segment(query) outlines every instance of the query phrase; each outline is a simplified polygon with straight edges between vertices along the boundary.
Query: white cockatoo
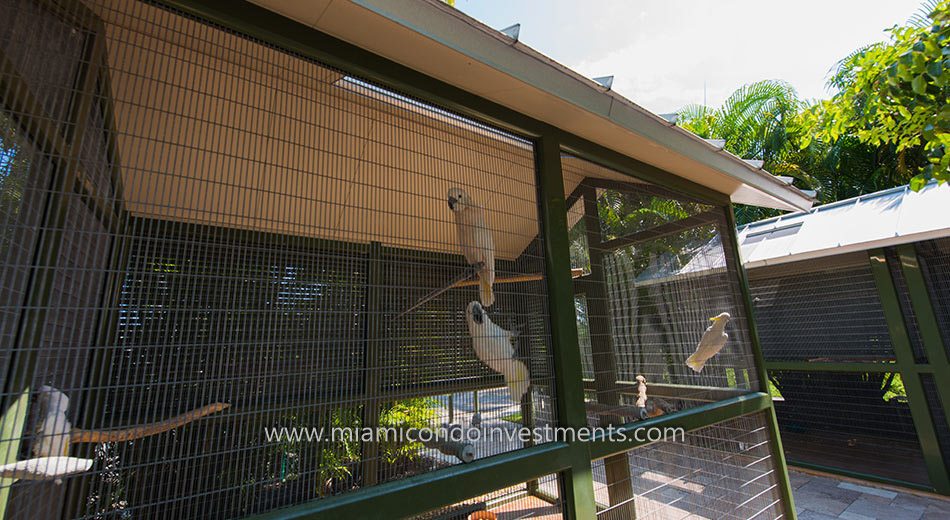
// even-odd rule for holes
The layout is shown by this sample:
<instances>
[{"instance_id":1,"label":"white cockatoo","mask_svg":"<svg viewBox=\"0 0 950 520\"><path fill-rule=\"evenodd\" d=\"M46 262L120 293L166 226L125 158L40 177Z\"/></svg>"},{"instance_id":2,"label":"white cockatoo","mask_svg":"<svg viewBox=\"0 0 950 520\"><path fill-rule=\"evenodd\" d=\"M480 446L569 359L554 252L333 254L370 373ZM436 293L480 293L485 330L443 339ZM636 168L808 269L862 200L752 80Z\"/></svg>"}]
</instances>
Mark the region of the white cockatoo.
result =
<instances>
[{"instance_id":1,"label":"white cockatoo","mask_svg":"<svg viewBox=\"0 0 950 520\"><path fill-rule=\"evenodd\" d=\"M724 346L728 339L728 335L724 330L726 324L730 321L731 317L729 313L724 312L710 319L713 323L706 329L695 351L686 361L686 365L696 372L701 372L706 362L717 354Z\"/></svg>"},{"instance_id":2,"label":"white cockatoo","mask_svg":"<svg viewBox=\"0 0 950 520\"><path fill-rule=\"evenodd\" d=\"M39 409L38 419L36 424L35 431L37 438L32 447L34 457L62 457L68 455L70 436L72 426L66 416L69 403L69 398L62 392L53 387L44 385L40 387L37 402Z\"/></svg>"},{"instance_id":3,"label":"white cockatoo","mask_svg":"<svg viewBox=\"0 0 950 520\"><path fill-rule=\"evenodd\" d=\"M511 332L503 329L491 321L482 305L477 300L469 303L466 313L466 318L473 343L474 350L478 358L491 369L503 375L513 401L520 404L530 385L530 380L528 368L523 362L515 359L514 336Z\"/></svg>"},{"instance_id":4,"label":"white cockatoo","mask_svg":"<svg viewBox=\"0 0 950 520\"><path fill-rule=\"evenodd\" d=\"M459 188L450 188L447 195L448 205L454 214L458 233L459 241L463 254L470 265L477 268L480 291L480 301L485 308L490 307L494 302L493 286L495 275L495 248L491 231L488 225L484 208L476 203L469 194Z\"/></svg>"}]
</instances>

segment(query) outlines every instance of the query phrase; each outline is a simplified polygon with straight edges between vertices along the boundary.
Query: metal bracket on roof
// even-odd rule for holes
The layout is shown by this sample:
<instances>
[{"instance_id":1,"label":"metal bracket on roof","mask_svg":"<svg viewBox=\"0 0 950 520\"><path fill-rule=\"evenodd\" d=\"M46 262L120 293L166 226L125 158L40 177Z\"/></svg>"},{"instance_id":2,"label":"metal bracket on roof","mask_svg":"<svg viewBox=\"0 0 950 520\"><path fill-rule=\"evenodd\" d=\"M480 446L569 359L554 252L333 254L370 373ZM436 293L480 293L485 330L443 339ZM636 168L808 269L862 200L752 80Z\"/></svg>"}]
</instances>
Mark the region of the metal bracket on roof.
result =
<instances>
[{"instance_id":1,"label":"metal bracket on roof","mask_svg":"<svg viewBox=\"0 0 950 520\"><path fill-rule=\"evenodd\" d=\"M725 139L704 139L706 142L712 145L718 149L721 150L725 147L726 142Z\"/></svg>"},{"instance_id":2,"label":"metal bracket on roof","mask_svg":"<svg viewBox=\"0 0 950 520\"><path fill-rule=\"evenodd\" d=\"M521 23L517 23L502 29L501 28L499 32L511 38L516 42L519 40Z\"/></svg>"},{"instance_id":3,"label":"metal bracket on roof","mask_svg":"<svg viewBox=\"0 0 950 520\"><path fill-rule=\"evenodd\" d=\"M614 78L612 74L611 76L607 76L592 78L593 81L599 84L609 90L611 89Z\"/></svg>"},{"instance_id":4,"label":"metal bracket on roof","mask_svg":"<svg viewBox=\"0 0 950 520\"><path fill-rule=\"evenodd\" d=\"M764 164L764 160L748 159L743 159L744 162L755 168L760 169L762 168Z\"/></svg>"},{"instance_id":5,"label":"metal bracket on roof","mask_svg":"<svg viewBox=\"0 0 950 520\"><path fill-rule=\"evenodd\" d=\"M817 194L817 190L801 190L803 194L804 194L810 198L816 198Z\"/></svg>"},{"instance_id":6,"label":"metal bracket on roof","mask_svg":"<svg viewBox=\"0 0 950 520\"><path fill-rule=\"evenodd\" d=\"M774 177L779 180L788 185L790 185L793 183L794 179L793 177L787 176L775 175Z\"/></svg>"}]
</instances>

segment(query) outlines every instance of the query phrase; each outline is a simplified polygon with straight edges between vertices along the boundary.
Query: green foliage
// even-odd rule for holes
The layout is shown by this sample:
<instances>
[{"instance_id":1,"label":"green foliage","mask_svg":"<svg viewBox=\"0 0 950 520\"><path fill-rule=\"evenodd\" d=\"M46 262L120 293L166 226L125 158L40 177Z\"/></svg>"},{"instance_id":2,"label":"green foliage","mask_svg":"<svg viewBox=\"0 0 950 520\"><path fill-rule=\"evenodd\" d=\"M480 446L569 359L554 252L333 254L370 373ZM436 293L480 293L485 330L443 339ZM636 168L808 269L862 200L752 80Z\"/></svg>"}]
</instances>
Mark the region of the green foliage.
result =
<instances>
[{"instance_id":1,"label":"green foliage","mask_svg":"<svg viewBox=\"0 0 950 520\"><path fill-rule=\"evenodd\" d=\"M343 438L324 442L321 451L321 481L344 481L353 476L352 468L362 460L360 440ZM435 409L436 403L433 398L412 398L393 403L380 411L379 428L415 428L419 429L431 427L431 423L436 417ZM387 463L393 463L401 460L408 461L416 460L422 447L421 443L404 443L394 438L380 439L380 454ZM359 429L362 424L359 410L355 408L336 409L330 414L327 435L332 428Z\"/></svg>"},{"instance_id":2,"label":"green foliage","mask_svg":"<svg viewBox=\"0 0 950 520\"><path fill-rule=\"evenodd\" d=\"M950 98L950 0L932 3L927 17L916 15L907 26L889 28L890 41L861 48L840 61L829 82L829 86L838 90L831 99L822 101L800 115L800 125L813 131L804 133L800 146L806 149L814 139L833 144L853 135L862 143L877 147L891 147L897 155L899 169L912 170L919 174L911 180L911 187L918 190L931 178L943 183L950 178Z\"/></svg>"},{"instance_id":3,"label":"green foliage","mask_svg":"<svg viewBox=\"0 0 950 520\"><path fill-rule=\"evenodd\" d=\"M410 428L421 429L430 427L436 417L435 410L436 400L429 398L412 398L394 403L391 407L382 411L380 419L380 426L384 428ZM392 463L399 459L414 460L418 458L419 450L423 447L421 443L402 443L391 440L381 443L381 451L386 461Z\"/></svg>"},{"instance_id":4,"label":"green foliage","mask_svg":"<svg viewBox=\"0 0 950 520\"><path fill-rule=\"evenodd\" d=\"M908 183L917 190L929 179L948 180L950 127L948 30L950 23L950 0L931 0L905 27L892 27L890 41L863 46L838 62L830 74L828 85L835 95L810 106L798 99L793 89L781 81L763 81L741 87L718 109L690 104L679 111L679 125L705 138L725 140L725 149L743 158L763 160L765 169L774 174L792 177L799 188L817 190L819 203L831 202ZM736 218L739 225L778 214L773 210L737 205Z\"/></svg>"}]
</instances>

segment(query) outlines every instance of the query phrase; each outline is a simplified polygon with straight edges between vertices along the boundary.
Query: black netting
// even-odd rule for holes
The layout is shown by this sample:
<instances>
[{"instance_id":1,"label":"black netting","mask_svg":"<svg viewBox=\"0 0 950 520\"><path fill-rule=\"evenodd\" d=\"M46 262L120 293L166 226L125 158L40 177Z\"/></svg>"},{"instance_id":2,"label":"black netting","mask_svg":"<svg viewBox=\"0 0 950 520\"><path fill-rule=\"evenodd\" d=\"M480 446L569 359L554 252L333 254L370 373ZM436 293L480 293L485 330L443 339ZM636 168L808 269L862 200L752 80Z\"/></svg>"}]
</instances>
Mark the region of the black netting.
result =
<instances>
[{"instance_id":1,"label":"black netting","mask_svg":"<svg viewBox=\"0 0 950 520\"><path fill-rule=\"evenodd\" d=\"M903 377L913 377L894 372L890 373L770 371L770 378L779 399L775 403L786 456L793 463L798 462L868 474L925 485L929 480L904 388Z\"/></svg>"},{"instance_id":2,"label":"black netting","mask_svg":"<svg viewBox=\"0 0 950 520\"><path fill-rule=\"evenodd\" d=\"M807 261L750 270L750 285L755 308L760 340L766 360L849 361L874 361L894 359L889 333L874 280L867 262L825 267Z\"/></svg>"}]
</instances>

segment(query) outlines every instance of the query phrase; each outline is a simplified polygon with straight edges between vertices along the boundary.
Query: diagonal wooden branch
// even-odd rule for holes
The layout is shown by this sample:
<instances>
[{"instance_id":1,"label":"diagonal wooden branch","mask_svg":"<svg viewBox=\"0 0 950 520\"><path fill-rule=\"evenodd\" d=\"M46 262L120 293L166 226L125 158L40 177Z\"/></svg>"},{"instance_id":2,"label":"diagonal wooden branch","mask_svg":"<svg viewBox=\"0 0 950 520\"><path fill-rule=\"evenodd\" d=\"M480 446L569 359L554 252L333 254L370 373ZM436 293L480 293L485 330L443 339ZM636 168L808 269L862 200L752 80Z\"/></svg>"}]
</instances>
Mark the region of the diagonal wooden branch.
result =
<instances>
[{"instance_id":1,"label":"diagonal wooden branch","mask_svg":"<svg viewBox=\"0 0 950 520\"><path fill-rule=\"evenodd\" d=\"M70 432L70 443L90 443L123 442L142 438L172 430L197 420L201 418L221 411L229 407L229 403L213 403L163 421L123 429L103 430L86 430L73 428Z\"/></svg>"},{"instance_id":2,"label":"diagonal wooden branch","mask_svg":"<svg viewBox=\"0 0 950 520\"><path fill-rule=\"evenodd\" d=\"M466 273L457 277L447 284L435 290L428 294L408 309L399 314L399 318L409 313L452 288L471 287L479 284L479 280L471 280L477 272L479 264L472 266L473 272ZM531 274L519 275L495 279L494 283L499 284L518 283L535 281L539 281L543 279L542 273L533 273ZM572 271L572 278L578 278L584 275L584 269L575 267Z\"/></svg>"},{"instance_id":3,"label":"diagonal wooden branch","mask_svg":"<svg viewBox=\"0 0 950 520\"><path fill-rule=\"evenodd\" d=\"M397 317L401 317L409 313L454 287L459 283L468 280L474 276L476 276L478 272L484 264L480 262L467 267L465 271L457 276L447 283L429 293L409 308L400 313Z\"/></svg>"}]
</instances>

